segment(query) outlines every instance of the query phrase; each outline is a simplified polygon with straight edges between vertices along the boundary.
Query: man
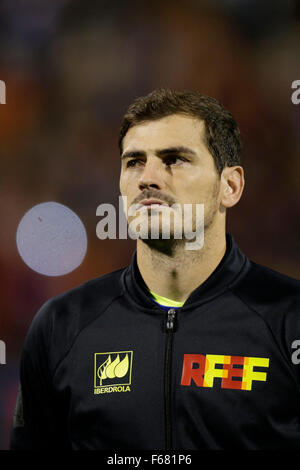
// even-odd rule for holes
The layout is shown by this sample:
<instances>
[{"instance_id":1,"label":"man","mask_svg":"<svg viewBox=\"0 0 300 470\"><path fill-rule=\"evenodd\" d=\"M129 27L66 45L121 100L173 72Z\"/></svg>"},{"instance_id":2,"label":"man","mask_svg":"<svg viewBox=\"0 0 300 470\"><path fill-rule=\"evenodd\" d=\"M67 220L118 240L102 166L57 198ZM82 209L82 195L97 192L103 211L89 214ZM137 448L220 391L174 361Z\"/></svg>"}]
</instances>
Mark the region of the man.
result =
<instances>
[{"instance_id":1,"label":"man","mask_svg":"<svg viewBox=\"0 0 300 470\"><path fill-rule=\"evenodd\" d=\"M244 186L243 170L240 164L241 137L232 115L215 100L195 92L157 90L135 101L124 116L119 139L121 165L120 190L129 207L140 207L136 213L127 212L129 224L140 216L145 228L140 232L130 266L86 283L46 302L34 319L23 348L21 364L21 380L11 438L11 449L69 448L74 449L300 449L300 420L299 369L292 359L293 343L300 338L300 308L299 282L248 260L225 229L226 210L239 202ZM190 238L183 229L181 238L175 236L179 220L185 225L183 206L194 207L204 204L204 224L199 226L194 211L190 216L195 234L204 232L204 246L189 250ZM170 237L163 238L163 222L172 214ZM151 238L151 224L157 221L159 229L159 238Z\"/></svg>"}]
</instances>

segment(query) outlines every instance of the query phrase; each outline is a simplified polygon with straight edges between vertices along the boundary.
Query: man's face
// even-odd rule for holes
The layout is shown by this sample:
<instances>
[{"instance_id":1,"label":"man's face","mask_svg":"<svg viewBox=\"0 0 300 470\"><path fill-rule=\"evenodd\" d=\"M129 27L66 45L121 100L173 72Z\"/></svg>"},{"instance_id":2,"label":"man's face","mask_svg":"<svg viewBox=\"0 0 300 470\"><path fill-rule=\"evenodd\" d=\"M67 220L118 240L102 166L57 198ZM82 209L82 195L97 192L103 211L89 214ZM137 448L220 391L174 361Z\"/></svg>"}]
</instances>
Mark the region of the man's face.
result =
<instances>
[{"instance_id":1,"label":"man's face","mask_svg":"<svg viewBox=\"0 0 300 470\"><path fill-rule=\"evenodd\" d=\"M182 209L184 204L204 204L204 214L205 228L209 227L214 221L219 209L220 178L215 167L214 161L204 142L204 122L196 118L175 114L153 121L146 121L129 129L123 140L123 151L121 165L120 187L121 195L127 197L127 207L147 199L158 199L171 206L175 203L179 204ZM146 217L157 217L154 210L151 215L149 210L142 209ZM193 211L193 228L195 228L195 211ZM129 224L133 217L127 216ZM167 206L163 211L168 210Z\"/></svg>"}]
</instances>

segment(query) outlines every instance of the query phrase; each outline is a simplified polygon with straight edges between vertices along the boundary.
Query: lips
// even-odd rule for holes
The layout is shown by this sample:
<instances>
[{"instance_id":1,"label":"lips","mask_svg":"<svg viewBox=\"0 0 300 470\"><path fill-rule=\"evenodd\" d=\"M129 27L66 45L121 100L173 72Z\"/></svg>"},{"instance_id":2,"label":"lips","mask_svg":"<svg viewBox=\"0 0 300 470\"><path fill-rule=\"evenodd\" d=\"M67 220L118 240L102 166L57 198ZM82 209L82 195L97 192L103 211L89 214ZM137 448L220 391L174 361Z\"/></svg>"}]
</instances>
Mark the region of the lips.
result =
<instances>
[{"instance_id":1,"label":"lips","mask_svg":"<svg viewBox=\"0 0 300 470\"><path fill-rule=\"evenodd\" d=\"M145 199L141 201L140 204L145 206L156 205L162 205L167 206L169 205L165 202L159 200L153 199Z\"/></svg>"}]
</instances>

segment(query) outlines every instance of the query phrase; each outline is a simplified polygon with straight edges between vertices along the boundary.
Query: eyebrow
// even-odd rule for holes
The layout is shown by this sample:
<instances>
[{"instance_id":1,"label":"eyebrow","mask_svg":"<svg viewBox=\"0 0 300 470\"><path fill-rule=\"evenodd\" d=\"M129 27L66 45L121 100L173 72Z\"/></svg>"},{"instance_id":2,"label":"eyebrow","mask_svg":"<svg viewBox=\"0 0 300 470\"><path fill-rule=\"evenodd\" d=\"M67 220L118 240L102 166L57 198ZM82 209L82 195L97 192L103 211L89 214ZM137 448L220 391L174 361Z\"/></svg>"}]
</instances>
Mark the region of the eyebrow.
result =
<instances>
[{"instance_id":1,"label":"eyebrow","mask_svg":"<svg viewBox=\"0 0 300 470\"><path fill-rule=\"evenodd\" d=\"M155 150L155 154L159 156L161 156L184 153L185 154L196 155L195 151L187 147L181 146L177 146L175 147L171 147L159 150ZM146 156L146 152L141 150L136 150L132 151L124 152L121 156L121 160L128 158L134 158L144 156Z\"/></svg>"}]
</instances>

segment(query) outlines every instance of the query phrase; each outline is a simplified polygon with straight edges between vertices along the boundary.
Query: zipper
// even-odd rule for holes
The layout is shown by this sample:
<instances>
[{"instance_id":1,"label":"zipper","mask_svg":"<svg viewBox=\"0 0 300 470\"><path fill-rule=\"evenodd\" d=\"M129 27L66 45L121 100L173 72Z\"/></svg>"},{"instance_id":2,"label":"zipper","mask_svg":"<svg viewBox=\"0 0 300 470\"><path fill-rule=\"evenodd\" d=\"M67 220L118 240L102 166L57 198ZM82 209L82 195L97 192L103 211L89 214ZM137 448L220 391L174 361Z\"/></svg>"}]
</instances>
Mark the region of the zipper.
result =
<instances>
[{"instance_id":1,"label":"zipper","mask_svg":"<svg viewBox=\"0 0 300 470\"><path fill-rule=\"evenodd\" d=\"M166 330L167 332L166 346L165 363L165 387L164 391L165 395L165 428L166 450L172 450L172 421L171 398L171 383L172 361L172 348L174 328L175 318L176 314L176 310L171 308L167 312Z\"/></svg>"}]
</instances>

